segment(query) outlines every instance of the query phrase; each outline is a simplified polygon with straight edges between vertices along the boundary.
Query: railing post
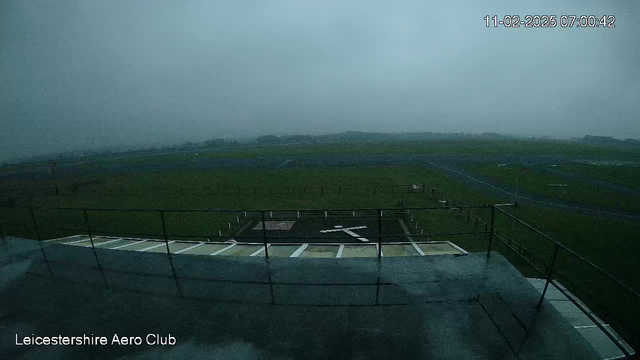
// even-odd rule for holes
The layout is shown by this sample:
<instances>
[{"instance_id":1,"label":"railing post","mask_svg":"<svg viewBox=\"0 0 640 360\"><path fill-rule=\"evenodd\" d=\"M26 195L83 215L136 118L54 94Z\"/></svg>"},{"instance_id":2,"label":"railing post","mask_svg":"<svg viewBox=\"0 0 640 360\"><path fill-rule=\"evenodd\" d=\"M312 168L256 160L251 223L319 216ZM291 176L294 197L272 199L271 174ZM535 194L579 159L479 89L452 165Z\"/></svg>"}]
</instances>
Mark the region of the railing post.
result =
<instances>
[{"instance_id":1,"label":"railing post","mask_svg":"<svg viewBox=\"0 0 640 360\"><path fill-rule=\"evenodd\" d=\"M494 229L495 208L492 204L491 206L491 217L490 230L488 247L487 254L488 258L490 255L490 253L492 245ZM486 225L485 228L486 230Z\"/></svg>"},{"instance_id":2,"label":"railing post","mask_svg":"<svg viewBox=\"0 0 640 360\"><path fill-rule=\"evenodd\" d=\"M554 252L547 276L545 286L538 304L537 305L538 308L542 305L548 286L551 280L552 275L560 245L557 242L555 247Z\"/></svg>"},{"instance_id":3,"label":"railing post","mask_svg":"<svg viewBox=\"0 0 640 360\"><path fill-rule=\"evenodd\" d=\"M53 278L53 274L51 269L43 247L42 244L38 228L33 209L33 207L29 207L32 220L36 237L37 240L41 249L41 251L51 277L52 278Z\"/></svg>"},{"instance_id":4,"label":"railing post","mask_svg":"<svg viewBox=\"0 0 640 360\"><path fill-rule=\"evenodd\" d=\"M378 212L378 259L380 260L382 256L382 210L379 209Z\"/></svg>"},{"instance_id":5,"label":"railing post","mask_svg":"<svg viewBox=\"0 0 640 360\"><path fill-rule=\"evenodd\" d=\"M98 257L93 240L92 232L90 226L86 209L83 209L83 213L85 221L87 232L90 238L91 245L98 268L100 271L102 277L105 284L106 288L109 288L109 285Z\"/></svg>"},{"instance_id":6,"label":"railing post","mask_svg":"<svg viewBox=\"0 0 640 360\"><path fill-rule=\"evenodd\" d=\"M162 226L163 234L165 242L165 244L168 256L169 255L171 255L168 242L168 237L165 224L164 211L162 210L160 210L160 214Z\"/></svg>"},{"instance_id":7,"label":"railing post","mask_svg":"<svg viewBox=\"0 0 640 360\"><path fill-rule=\"evenodd\" d=\"M87 233L89 236L92 249L94 252L95 255L95 248L92 235L90 228L86 209L83 209L83 213L86 227Z\"/></svg>"},{"instance_id":8,"label":"railing post","mask_svg":"<svg viewBox=\"0 0 640 360\"><path fill-rule=\"evenodd\" d=\"M265 211L263 210L261 211L262 225L263 240L265 252L265 258L267 259L269 258L268 251L268 247L266 230L265 215Z\"/></svg>"}]
</instances>

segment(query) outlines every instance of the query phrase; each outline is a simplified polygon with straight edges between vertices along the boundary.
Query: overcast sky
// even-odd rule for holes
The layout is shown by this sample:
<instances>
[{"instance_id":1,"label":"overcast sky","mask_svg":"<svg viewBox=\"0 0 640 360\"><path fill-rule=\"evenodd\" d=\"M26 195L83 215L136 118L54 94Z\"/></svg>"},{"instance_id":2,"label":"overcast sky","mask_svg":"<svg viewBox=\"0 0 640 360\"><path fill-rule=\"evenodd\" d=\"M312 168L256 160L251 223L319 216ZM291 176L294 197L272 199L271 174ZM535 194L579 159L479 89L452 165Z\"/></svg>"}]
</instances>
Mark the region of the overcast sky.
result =
<instances>
[{"instance_id":1,"label":"overcast sky","mask_svg":"<svg viewBox=\"0 0 640 360\"><path fill-rule=\"evenodd\" d=\"M562 137L593 135L640 138L640 10L635 0L559 0L529 1L502 0L378 1L284 1L250 0L203 1L146 0L2 0L0 10L0 160L40 153L116 145L149 144L288 133L322 133L352 130L370 131L497 132L511 134ZM485 28L484 15L513 14L573 14L616 15L616 29L529 29Z\"/></svg>"}]
</instances>

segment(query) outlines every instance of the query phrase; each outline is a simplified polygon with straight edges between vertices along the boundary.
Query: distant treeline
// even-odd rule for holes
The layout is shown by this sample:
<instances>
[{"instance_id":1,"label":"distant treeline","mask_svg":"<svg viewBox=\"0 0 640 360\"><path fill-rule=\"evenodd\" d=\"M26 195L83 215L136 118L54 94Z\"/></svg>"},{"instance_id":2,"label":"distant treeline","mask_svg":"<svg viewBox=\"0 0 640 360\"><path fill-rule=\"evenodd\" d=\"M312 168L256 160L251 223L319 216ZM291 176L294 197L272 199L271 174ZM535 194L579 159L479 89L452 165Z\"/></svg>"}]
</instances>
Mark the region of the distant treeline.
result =
<instances>
[{"instance_id":1,"label":"distant treeline","mask_svg":"<svg viewBox=\"0 0 640 360\"><path fill-rule=\"evenodd\" d=\"M602 144L621 145L636 146L640 146L640 140L633 139L629 138L622 140L611 137L601 136L594 136L586 135L584 138L580 139L580 142L592 144Z\"/></svg>"},{"instance_id":2,"label":"distant treeline","mask_svg":"<svg viewBox=\"0 0 640 360\"><path fill-rule=\"evenodd\" d=\"M187 141L183 143L174 145L142 147L125 149L80 150L57 154L39 155L17 161L3 162L2 165L8 165L20 162L31 162L61 159L83 158L116 154L129 154L171 151L184 151L215 148L226 149L242 146L257 146L299 144L352 143L394 141L460 140L510 140L521 139L547 141L549 137L521 137L490 132L478 134L462 133L413 132L399 133L389 133L348 131L342 133L318 135L266 135L251 139L237 140L221 138L216 138L200 142ZM634 146L640 146L640 140L632 139L619 140L612 137L586 135L584 138L575 138L571 140L581 143Z\"/></svg>"}]
</instances>

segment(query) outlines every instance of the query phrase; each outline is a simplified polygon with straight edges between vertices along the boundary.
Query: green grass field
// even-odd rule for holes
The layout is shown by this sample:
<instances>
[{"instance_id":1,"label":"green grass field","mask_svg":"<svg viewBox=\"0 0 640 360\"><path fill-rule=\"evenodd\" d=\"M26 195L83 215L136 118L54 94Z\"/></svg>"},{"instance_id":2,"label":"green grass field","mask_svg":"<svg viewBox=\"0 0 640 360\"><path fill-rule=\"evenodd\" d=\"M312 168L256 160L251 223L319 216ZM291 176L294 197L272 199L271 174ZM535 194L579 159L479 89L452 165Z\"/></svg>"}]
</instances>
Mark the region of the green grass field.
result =
<instances>
[{"instance_id":1,"label":"green grass field","mask_svg":"<svg viewBox=\"0 0 640 360\"><path fill-rule=\"evenodd\" d=\"M182 171L120 175L102 175L60 178L59 183L63 195L58 199L52 194L53 184L50 180L0 180L0 192L11 195L17 205L81 208L159 209L322 209L438 207L440 202L430 196L429 189L435 187L439 193L459 204L491 204L501 200L476 191L438 171L419 166L382 167L251 169L215 171ZM640 224L524 206L509 211L613 274L635 289L640 289L640 280L636 275L640 270L638 263ZM526 144L521 149L518 142L506 142L498 146L480 142L460 144L442 142L434 145L410 144L403 146L390 144L373 147L369 145L353 145L276 147L255 149L251 156L318 155L340 154L351 151L355 153L423 153L448 151L454 147L462 154L477 145L479 153L500 153L504 151L539 154L570 154L577 157L598 155L598 147L577 147L573 144ZM634 299L593 270L562 252L557 261L557 271L572 283L589 293L590 306L602 305L639 324L640 318ZM205 239L220 233L229 237L237 230L239 213L169 213L165 214L167 233L173 238ZM571 183L570 192L561 193L548 188L547 184L568 182L550 175L531 172L520 177L520 186L524 189L560 199L633 210L640 209L632 200L607 192L596 192L588 185ZM92 231L159 237L164 234L158 211L122 212L88 211ZM483 223L476 225L474 218L457 210L414 211L418 226L412 230L433 233L485 231ZM498 213L494 221L497 231L515 242L542 266L550 264L554 244ZM40 210L35 210L41 237L47 238L87 232L83 212L78 210ZM21 223L26 226L4 226L6 232L34 238L29 210L1 207L0 219L6 222ZM571 169L630 186L636 182L630 178L636 170L594 170L587 165L577 165ZM486 251L488 235L433 236L430 240L450 240L469 251ZM493 166L476 167L474 171L512 185L520 167L500 168ZM497 239L493 245L527 276L539 276ZM426 192L410 193L399 187L392 191L390 185L427 184ZM634 150L613 148L607 155L630 158L637 155ZM475 209L470 213L489 223L490 209ZM249 156L245 149L210 156ZM129 161L169 161L165 157L139 158ZM63 227L67 230L53 230L46 227ZM626 181L618 181L621 173Z\"/></svg>"},{"instance_id":2,"label":"green grass field","mask_svg":"<svg viewBox=\"0 0 640 360\"><path fill-rule=\"evenodd\" d=\"M142 164L181 161L189 161L199 158L223 158L240 159L275 156L282 157L326 156L343 155L433 154L506 155L538 155L561 156L570 159L637 161L640 157L640 148L609 145L586 144L567 141L544 141L524 139L518 140L503 140L435 139L427 141L399 141L348 143L299 144L262 146L245 146L221 149L211 149L203 148L180 152L162 151L104 155L73 159L63 159L59 161L78 167L97 167L113 163ZM23 164L10 167L0 167L0 172L37 166L48 167L48 161L41 161L31 164Z\"/></svg>"},{"instance_id":3,"label":"green grass field","mask_svg":"<svg viewBox=\"0 0 640 360\"><path fill-rule=\"evenodd\" d=\"M504 184L514 192L518 182L519 190L542 195L549 198L580 203L596 205L613 209L621 209L633 211L640 211L640 203L637 198L633 198L617 192L562 176L544 173L531 169L525 173L521 171L523 166L513 165L499 166L494 164L474 166L470 168L473 173L491 178ZM640 183L640 178L636 178L631 174L624 174L629 183ZM567 184L567 187L554 187L549 184ZM564 164L560 168L564 169Z\"/></svg>"},{"instance_id":4,"label":"green grass field","mask_svg":"<svg viewBox=\"0 0 640 360\"><path fill-rule=\"evenodd\" d=\"M563 166L563 170L605 181L635 189L640 189L640 166L601 166L582 164L568 164Z\"/></svg>"}]
</instances>

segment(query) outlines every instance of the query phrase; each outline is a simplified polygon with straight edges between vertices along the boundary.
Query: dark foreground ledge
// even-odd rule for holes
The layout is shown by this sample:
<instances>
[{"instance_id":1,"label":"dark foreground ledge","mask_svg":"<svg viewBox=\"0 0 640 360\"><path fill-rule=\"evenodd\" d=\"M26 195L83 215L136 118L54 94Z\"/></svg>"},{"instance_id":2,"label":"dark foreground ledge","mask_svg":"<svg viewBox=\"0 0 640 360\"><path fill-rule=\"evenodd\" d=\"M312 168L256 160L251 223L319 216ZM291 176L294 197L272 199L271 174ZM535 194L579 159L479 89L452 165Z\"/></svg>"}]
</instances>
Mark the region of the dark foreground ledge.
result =
<instances>
[{"instance_id":1,"label":"dark foreground ledge","mask_svg":"<svg viewBox=\"0 0 640 360\"><path fill-rule=\"evenodd\" d=\"M585 341L550 304L544 303L539 310L535 307L540 295L529 282L499 254L470 254L462 257L446 256L346 259L275 258L267 262L259 258L219 258L203 256L178 256L109 250L93 253L91 249L54 245L45 247L46 263L39 247L21 248L18 241L3 260L0 276L0 358L93 359L130 358L134 359L231 358L241 359L279 358L480 359L598 359L597 355ZM144 342L141 346L16 346L15 336L40 336L106 336L111 343L113 336L140 336ZM148 333L174 337L177 344L162 346L145 344Z\"/></svg>"}]
</instances>

